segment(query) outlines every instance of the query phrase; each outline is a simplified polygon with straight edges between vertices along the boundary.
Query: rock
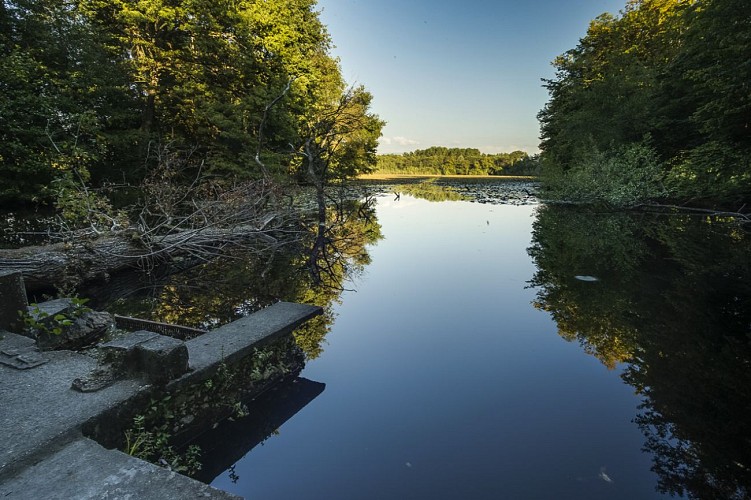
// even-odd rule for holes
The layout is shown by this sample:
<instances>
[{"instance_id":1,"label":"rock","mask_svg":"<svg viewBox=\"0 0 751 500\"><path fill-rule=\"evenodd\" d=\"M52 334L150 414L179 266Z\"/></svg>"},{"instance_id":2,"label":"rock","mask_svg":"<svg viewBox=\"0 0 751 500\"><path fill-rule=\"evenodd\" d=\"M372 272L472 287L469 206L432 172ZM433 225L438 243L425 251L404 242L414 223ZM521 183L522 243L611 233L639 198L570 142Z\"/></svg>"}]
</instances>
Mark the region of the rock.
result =
<instances>
[{"instance_id":1,"label":"rock","mask_svg":"<svg viewBox=\"0 0 751 500\"><path fill-rule=\"evenodd\" d=\"M106 312L94 311L90 311L85 313L75 321L73 325L63 333L67 343L79 343L83 345L102 339L109 330L114 327L114 317L110 314Z\"/></svg>"},{"instance_id":2,"label":"rock","mask_svg":"<svg viewBox=\"0 0 751 500\"><path fill-rule=\"evenodd\" d=\"M99 367L90 372L87 376L83 377L75 378L71 384L71 388L79 392L87 393L91 392L95 392L110 386L117 380L117 375L114 369L110 366L106 366L104 367Z\"/></svg>"},{"instance_id":3,"label":"rock","mask_svg":"<svg viewBox=\"0 0 751 500\"><path fill-rule=\"evenodd\" d=\"M74 304L72 298L60 298L32 305L28 309L30 315L37 321L45 324L52 320L57 314L69 314L74 308Z\"/></svg>"},{"instance_id":4,"label":"rock","mask_svg":"<svg viewBox=\"0 0 751 500\"><path fill-rule=\"evenodd\" d=\"M186 426L192 423L195 419L195 415L189 414L180 419L180 423L184 426Z\"/></svg>"},{"instance_id":5,"label":"rock","mask_svg":"<svg viewBox=\"0 0 751 500\"><path fill-rule=\"evenodd\" d=\"M67 318L74 307L72 299L68 298L61 298L30 305L26 309L28 315L32 319L39 325L50 330L51 330L60 324L55 320L55 316L62 315ZM54 349L60 344L60 340L56 335L38 330L37 328L25 328L20 334L37 340L40 348L44 350Z\"/></svg>"},{"instance_id":6,"label":"rock","mask_svg":"<svg viewBox=\"0 0 751 500\"><path fill-rule=\"evenodd\" d=\"M41 348L46 350L55 349L76 349L95 342L102 339L110 329L114 327L114 319L112 315L106 312L92 311L88 311L74 321L72 325L63 329L61 335L40 335L38 341Z\"/></svg>"}]
</instances>

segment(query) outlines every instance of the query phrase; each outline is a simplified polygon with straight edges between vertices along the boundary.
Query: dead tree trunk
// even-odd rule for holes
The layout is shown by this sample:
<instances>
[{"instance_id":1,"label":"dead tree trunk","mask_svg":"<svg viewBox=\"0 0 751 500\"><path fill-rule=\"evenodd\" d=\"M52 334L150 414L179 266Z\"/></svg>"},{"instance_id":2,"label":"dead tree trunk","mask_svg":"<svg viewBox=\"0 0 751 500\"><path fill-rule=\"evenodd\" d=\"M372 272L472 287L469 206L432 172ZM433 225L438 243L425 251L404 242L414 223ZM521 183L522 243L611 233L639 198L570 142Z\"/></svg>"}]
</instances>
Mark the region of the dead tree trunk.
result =
<instances>
[{"instance_id":1,"label":"dead tree trunk","mask_svg":"<svg viewBox=\"0 0 751 500\"><path fill-rule=\"evenodd\" d=\"M166 235L157 242L152 242L146 245L136 237L124 235L102 237L92 240L0 250L0 270L12 272L22 272L28 291L32 291L107 279L111 274L130 268L148 268L159 262L169 262L182 258L199 258L206 260L227 252L230 247L258 245L268 249L279 243L267 228L236 227L232 228L205 228L180 232Z\"/></svg>"},{"instance_id":2,"label":"dead tree trunk","mask_svg":"<svg viewBox=\"0 0 751 500\"><path fill-rule=\"evenodd\" d=\"M62 285L73 277L82 282L106 276L136 262L138 253L141 249L121 238L102 238L102 239L84 244L73 244L61 243L50 245L0 250L0 268L11 272L22 272L28 292ZM123 256L116 259L103 256L114 254Z\"/></svg>"}]
</instances>

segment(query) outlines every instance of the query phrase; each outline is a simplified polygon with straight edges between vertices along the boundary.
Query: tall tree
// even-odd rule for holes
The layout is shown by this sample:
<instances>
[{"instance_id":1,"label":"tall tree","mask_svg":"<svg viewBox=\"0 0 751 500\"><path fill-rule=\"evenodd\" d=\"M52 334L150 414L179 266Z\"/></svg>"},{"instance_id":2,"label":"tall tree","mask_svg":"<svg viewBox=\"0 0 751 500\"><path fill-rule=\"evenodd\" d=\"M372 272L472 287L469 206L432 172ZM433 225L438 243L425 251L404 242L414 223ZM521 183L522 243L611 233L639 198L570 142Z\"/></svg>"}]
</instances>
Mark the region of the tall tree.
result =
<instances>
[{"instance_id":1,"label":"tall tree","mask_svg":"<svg viewBox=\"0 0 751 500\"><path fill-rule=\"evenodd\" d=\"M191 168L228 180L273 174L283 176L296 172L297 148L324 114L347 93L337 60L330 55L331 41L312 0L6 0L0 3L0 89L3 95L0 105L0 172L3 178L0 200L25 201L51 196L55 180L79 183L94 181L139 181L167 150L193 159ZM371 144L356 151L351 142L348 160L355 171L370 161L380 127L371 127Z\"/></svg>"},{"instance_id":2,"label":"tall tree","mask_svg":"<svg viewBox=\"0 0 751 500\"><path fill-rule=\"evenodd\" d=\"M568 175L571 186L599 174L591 158L604 154L625 170L634 164L626 160L626 152L638 147L655 154L661 165L662 176L636 176L659 184L665 182L674 197L694 197L730 199L751 195L751 175L748 167L751 160L751 101L748 84L751 74L747 55L751 49L751 9L747 2L715 0L631 0L618 17L603 15L592 22L586 35L576 47L555 60L556 77L545 83L551 98L540 114L543 158L553 186ZM649 192L669 192L648 188ZM628 174L621 178L630 183Z\"/></svg>"},{"instance_id":3,"label":"tall tree","mask_svg":"<svg viewBox=\"0 0 751 500\"><path fill-rule=\"evenodd\" d=\"M687 187L691 195L698 197L713 196L751 198L751 83L751 62L748 56L751 51L751 5L747 2L732 0L702 0L694 3L685 15L686 27L682 49L670 66L670 78L663 97L666 102L680 97L679 130L687 130L691 134L677 150L672 166L676 180L690 179L691 183Z\"/></svg>"},{"instance_id":4,"label":"tall tree","mask_svg":"<svg viewBox=\"0 0 751 500\"><path fill-rule=\"evenodd\" d=\"M575 48L558 57L554 62L557 71L555 79L545 82L551 98L539 115L542 127L542 147L546 160L565 169L570 167L590 149L604 150L612 147L641 141L645 136L660 135L655 129L654 102L659 91L657 80L664 67L675 55L680 45L679 35L682 29L682 14L688 0L631 0L619 18L606 13L592 21L586 35Z\"/></svg>"}]
</instances>

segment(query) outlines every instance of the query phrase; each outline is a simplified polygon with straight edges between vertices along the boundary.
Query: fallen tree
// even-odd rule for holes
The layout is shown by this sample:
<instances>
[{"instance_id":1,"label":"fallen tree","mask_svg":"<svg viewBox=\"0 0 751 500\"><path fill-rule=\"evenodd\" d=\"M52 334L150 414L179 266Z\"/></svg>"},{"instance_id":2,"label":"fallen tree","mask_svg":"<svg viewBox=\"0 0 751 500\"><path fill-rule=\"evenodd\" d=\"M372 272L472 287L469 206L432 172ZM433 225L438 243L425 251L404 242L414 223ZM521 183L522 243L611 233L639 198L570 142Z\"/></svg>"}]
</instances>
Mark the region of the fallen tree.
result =
<instances>
[{"instance_id":1,"label":"fallen tree","mask_svg":"<svg viewBox=\"0 0 751 500\"><path fill-rule=\"evenodd\" d=\"M139 269L147 271L160 263L173 262L180 259L189 259L195 262L205 261L220 255L226 255L231 248L239 246L255 246L265 250L283 243L277 233L288 234L288 231L271 224L273 219L270 215L265 225L259 227L241 226L224 228L212 227L199 228L167 234L145 245L139 234L134 232L103 236L93 239L60 242L52 244L0 250L0 268L6 271L23 273L28 291L66 286L74 286L91 280L108 280L110 275L126 269Z\"/></svg>"},{"instance_id":2,"label":"fallen tree","mask_svg":"<svg viewBox=\"0 0 751 500\"><path fill-rule=\"evenodd\" d=\"M126 209L116 211L99 197L84 187L72 193L81 216L75 221L61 217L55 227L48 230L49 244L13 249L0 249L0 270L22 272L29 291L55 288L69 290L92 280L107 281L112 274L128 269L138 269L149 272L165 264L200 263L224 255L239 247L260 252L273 252L280 246L298 240L301 230L299 217L278 186L266 180L247 182L229 187L202 178L199 168L193 183L186 186L174 164L166 160L139 188L141 194L139 203Z\"/></svg>"}]
</instances>

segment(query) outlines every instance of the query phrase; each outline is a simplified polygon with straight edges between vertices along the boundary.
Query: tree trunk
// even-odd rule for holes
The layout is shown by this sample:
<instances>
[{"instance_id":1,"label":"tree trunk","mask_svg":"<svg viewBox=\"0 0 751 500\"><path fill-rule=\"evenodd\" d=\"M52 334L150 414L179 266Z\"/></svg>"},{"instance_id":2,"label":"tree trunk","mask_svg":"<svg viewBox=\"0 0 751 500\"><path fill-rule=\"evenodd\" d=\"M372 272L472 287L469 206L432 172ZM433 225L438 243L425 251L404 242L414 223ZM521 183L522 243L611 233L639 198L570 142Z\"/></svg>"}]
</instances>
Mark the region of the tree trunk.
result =
<instances>
[{"instance_id":1,"label":"tree trunk","mask_svg":"<svg viewBox=\"0 0 751 500\"><path fill-rule=\"evenodd\" d=\"M158 243L147 247L138 240L124 235L102 237L89 241L26 247L17 249L0 249L0 270L11 272L22 272L28 292L70 284L75 285L89 281L108 279L112 273L146 264L169 261L181 256L213 258L228 247L251 244L260 242L268 248L276 244L277 240L261 229L245 227L229 228L204 228L200 230L185 231L164 236Z\"/></svg>"},{"instance_id":2,"label":"tree trunk","mask_svg":"<svg viewBox=\"0 0 751 500\"><path fill-rule=\"evenodd\" d=\"M87 281L97 278L105 278L108 274L135 264L144 252L144 248L138 248L123 238L101 238L92 242L71 244L60 243L51 245L26 247L18 249L0 249L0 269L22 273L27 287L27 292L62 285L69 281Z\"/></svg>"},{"instance_id":3,"label":"tree trunk","mask_svg":"<svg viewBox=\"0 0 751 500\"><path fill-rule=\"evenodd\" d=\"M149 90L144 108L142 113L141 128L140 126L141 131L145 133L149 133L152 131L155 114L155 90Z\"/></svg>"}]
</instances>

